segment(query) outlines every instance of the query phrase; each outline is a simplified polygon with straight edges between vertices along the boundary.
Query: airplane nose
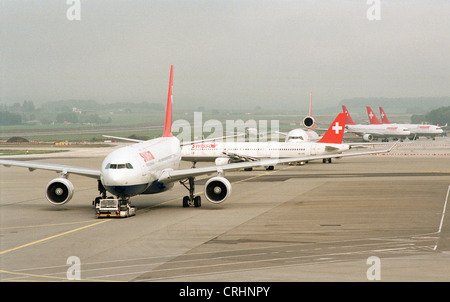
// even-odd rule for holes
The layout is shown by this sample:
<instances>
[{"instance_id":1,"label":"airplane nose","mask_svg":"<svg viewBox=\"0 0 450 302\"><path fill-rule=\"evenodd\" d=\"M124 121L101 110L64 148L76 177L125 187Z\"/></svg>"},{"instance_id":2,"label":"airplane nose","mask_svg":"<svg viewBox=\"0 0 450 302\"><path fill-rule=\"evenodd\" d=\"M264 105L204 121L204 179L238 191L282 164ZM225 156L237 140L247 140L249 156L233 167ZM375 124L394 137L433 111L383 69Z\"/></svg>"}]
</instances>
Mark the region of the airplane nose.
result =
<instances>
[{"instance_id":1,"label":"airplane nose","mask_svg":"<svg viewBox=\"0 0 450 302\"><path fill-rule=\"evenodd\" d=\"M103 178L103 182L104 184L109 186L113 185L117 185L118 181L118 179L116 175L113 174L115 173L110 173L112 172L107 170L102 173Z\"/></svg>"},{"instance_id":2,"label":"airplane nose","mask_svg":"<svg viewBox=\"0 0 450 302\"><path fill-rule=\"evenodd\" d=\"M131 180L136 179L132 176L130 171L124 172L115 170L117 171L108 171L102 175L102 182L106 190L112 194L118 196L133 196L141 194L148 186L147 182L142 183L138 182L134 182Z\"/></svg>"},{"instance_id":3,"label":"airplane nose","mask_svg":"<svg viewBox=\"0 0 450 302\"><path fill-rule=\"evenodd\" d=\"M127 180L122 177L116 171L107 170L102 173L103 179L103 183L106 185L110 186L121 185L125 184L126 181L127 183Z\"/></svg>"}]
</instances>

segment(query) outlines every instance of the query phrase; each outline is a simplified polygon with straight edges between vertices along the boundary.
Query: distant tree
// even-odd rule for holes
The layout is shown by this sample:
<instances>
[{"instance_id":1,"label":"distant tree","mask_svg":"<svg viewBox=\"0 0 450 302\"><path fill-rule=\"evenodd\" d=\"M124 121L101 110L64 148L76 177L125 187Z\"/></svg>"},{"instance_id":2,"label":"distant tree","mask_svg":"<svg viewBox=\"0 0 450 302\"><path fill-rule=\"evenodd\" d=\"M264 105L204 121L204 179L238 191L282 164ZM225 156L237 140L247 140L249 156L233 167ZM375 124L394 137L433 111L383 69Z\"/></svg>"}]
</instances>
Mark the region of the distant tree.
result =
<instances>
[{"instance_id":1,"label":"distant tree","mask_svg":"<svg viewBox=\"0 0 450 302\"><path fill-rule=\"evenodd\" d=\"M36 110L34 105L33 101L24 101L22 107L23 112L34 112Z\"/></svg>"},{"instance_id":2,"label":"distant tree","mask_svg":"<svg viewBox=\"0 0 450 302\"><path fill-rule=\"evenodd\" d=\"M22 105L21 107L20 103L14 103L9 109L9 111L16 113L17 112L22 112Z\"/></svg>"},{"instance_id":3,"label":"distant tree","mask_svg":"<svg viewBox=\"0 0 450 302\"><path fill-rule=\"evenodd\" d=\"M57 114L56 118L56 122L59 123L69 122L70 123L78 123L78 116L76 113L72 112L65 112Z\"/></svg>"},{"instance_id":4,"label":"distant tree","mask_svg":"<svg viewBox=\"0 0 450 302\"><path fill-rule=\"evenodd\" d=\"M431 111L426 115L427 122L428 121L433 124L438 124L442 125L450 122L450 106L446 107L442 107Z\"/></svg>"},{"instance_id":5,"label":"distant tree","mask_svg":"<svg viewBox=\"0 0 450 302\"><path fill-rule=\"evenodd\" d=\"M104 124L110 122L111 122L111 120L110 118L105 120L106 119L102 119L98 114L87 114L85 115L81 115L79 119L79 122L83 123L100 124Z\"/></svg>"},{"instance_id":6,"label":"distant tree","mask_svg":"<svg viewBox=\"0 0 450 302\"><path fill-rule=\"evenodd\" d=\"M6 111L0 111L0 125L17 125L22 123L22 119L21 115L14 113L13 113Z\"/></svg>"},{"instance_id":7,"label":"distant tree","mask_svg":"<svg viewBox=\"0 0 450 302\"><path fill-rule=\"evenodd\" d=\"M419 123L417 124L424 122L431 124L436 124L443 125L447 123L450 123L450 106L446 107L441 107L431 111L424 115L413 115L411 118L411 122L414 123Z\"/></svg>"},{"instance_id":8,"label":"distant tree","mask_svg":"<svg viewBox=\"0 0 450 302\"><path fill-rule=\"evenodd\" d=\"M425 115L423 115L415 114L411 116L411 123L415 124L419 124L423 122L425 119Z\"/></svg>"}]
</instances>

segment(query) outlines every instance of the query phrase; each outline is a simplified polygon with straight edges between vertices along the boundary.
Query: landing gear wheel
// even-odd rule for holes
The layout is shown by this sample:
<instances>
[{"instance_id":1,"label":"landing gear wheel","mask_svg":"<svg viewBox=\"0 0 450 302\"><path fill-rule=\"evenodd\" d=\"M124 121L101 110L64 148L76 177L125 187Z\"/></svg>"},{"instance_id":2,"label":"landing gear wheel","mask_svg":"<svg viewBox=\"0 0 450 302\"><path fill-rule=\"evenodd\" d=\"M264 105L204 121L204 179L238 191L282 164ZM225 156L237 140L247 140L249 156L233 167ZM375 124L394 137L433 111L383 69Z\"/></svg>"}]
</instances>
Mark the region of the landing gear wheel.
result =
<instances>
[{"instance_id":1,"label":"landing gear wheel","mask_svg":"<svg viewBox=\"0 0 450 302\"><path fill-rule=\"evenodd\" d=\"M189 196L184 196L183 199L183 203L182 201L183 207L189 207Z\"/></svg>"},{"instance_id":2,"label":"landing gear wheel","mask_svg":"<svg viewBox=\"0 0 450 302\"><path fill-rule=\"evenodd\" d=\"M199 196L195 196L194 199L194 206L197 207L201 207L201 197Z\"/></svg>"},{"instance_id":3,"label":"landing gear wheel","mask_svg":"<svg viewBox=\"0 0 450 302\"><path fill-rule=\"evenodd\" d=\"M201 197L199 196L194 196L195 185L193 176L187 179L179 182L189 191L189 195L184 197L182 203L183 207L188 207L192 205L196 207L201 207ZM188 182L189 186L186 185L186 182Z\"/></svg>"}]
</instances>

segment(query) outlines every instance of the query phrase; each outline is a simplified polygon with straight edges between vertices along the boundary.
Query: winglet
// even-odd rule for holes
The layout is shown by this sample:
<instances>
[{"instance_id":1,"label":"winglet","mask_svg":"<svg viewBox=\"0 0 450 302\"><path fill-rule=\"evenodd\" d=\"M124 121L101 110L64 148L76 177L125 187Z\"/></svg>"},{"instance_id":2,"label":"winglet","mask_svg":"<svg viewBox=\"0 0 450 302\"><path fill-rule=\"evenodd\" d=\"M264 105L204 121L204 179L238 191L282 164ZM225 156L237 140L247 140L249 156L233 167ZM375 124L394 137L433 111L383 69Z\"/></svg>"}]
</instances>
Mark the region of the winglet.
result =
<instances>
[{"instance_id":1,"label":"winglet","mask_svg":"<svg viewBox=\"0 0 450 302\"><path fill-rule=\"evenodd\" d=\"M376 116L370 106L366 106L367 112L369 119L370 124L381 124L381 123Z\"/></svg>"},{"instance_id":2,"label":"winglet","mask_svg":"<svg viewBox=\"0 0 450 302\"><path fill-rule=\"evenodd\" d=\"M346 120L346 124L349 125L355 125L354 120L353 122L352 118L349 113L345 105L342 105L343 111L346 115L347 116Z\"/></svg>"},{"instance_id":3,"label":"winglet","mask_svg":"<svg viewBox=\"0 0 450 302\"><path fill-rule=\"evenodd\" d=\"M391 124L390 121L389 121L387 116L382 107L379 107L380 114L381 118L381 122L384 124Z\"/></svg>"},{"instance_id":4,"label":"winglet","mask_svg":"<svg viewBox=\"0 0 450 302\"><path fill-rule=\"evenodd\" d=\"M173 93L173 65L171 65L170 71L170 75L169 86L167 103L166 114L165 125L164 130L163 137L171 137L173 136L171 131L172 123L172 113Z\"/></svg>"},{"instance_id":5,"label":"winglet","mask_svg":"<svg viewBox=\"0 0 450 302\"><path fill-rule=\"evenodd\" d=\"M339 144L343 143L342 142L344 131L347 116L346 113L340 113L335 119L321 139L317 142L322 143Z\"/></svg>"}]
</instances>

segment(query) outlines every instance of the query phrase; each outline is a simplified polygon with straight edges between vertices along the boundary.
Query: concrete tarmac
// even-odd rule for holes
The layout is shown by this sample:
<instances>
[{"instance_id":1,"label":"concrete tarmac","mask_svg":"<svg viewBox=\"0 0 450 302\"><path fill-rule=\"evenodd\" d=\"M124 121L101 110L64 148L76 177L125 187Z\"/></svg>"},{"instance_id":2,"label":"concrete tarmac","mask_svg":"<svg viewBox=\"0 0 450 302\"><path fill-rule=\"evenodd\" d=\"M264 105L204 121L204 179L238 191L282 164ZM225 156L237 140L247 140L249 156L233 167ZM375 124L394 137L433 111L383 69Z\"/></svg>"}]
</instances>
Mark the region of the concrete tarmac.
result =
<instances>
[{"instance_id":1,"label":"concrete tarmac","mask_svg":"<svg viewBox=\"0 0 450 302\"><path fill-rule=\"evenodd\" d=\"M419 140L417 145L430 144L428 148L401 145L393 155L365 156L335 160L330 164L312 162L302 166L277 166L275 171L262 170L229 172L225 175L232 184L232 194L224 203L217 205L210 204L202 194L205 177L197 179L197 192L202 195L202 208L183 208L181 201L187 190L177 183L171 191L155 195L144 195L131 198L137 209L137 215L126 219L97 219L91 202L98 195L96 180L74 175L69 176L75 187L74 198L64 206L56 207L47 202L44 191L47 183L59 175L54 172L0 167L0 281L65 281L75 276L84 281L182 281L224 282L249 281L368 281L375 278L384 281L450 281L450 229L447 204L450 182L450 156L446 155L448 139ZM85 167L98 168L109 149L105 147L102 152L80 151L22 158ZM189 167L191 163L183 163L182 167Z\"/></svg>"}]
</instances>

